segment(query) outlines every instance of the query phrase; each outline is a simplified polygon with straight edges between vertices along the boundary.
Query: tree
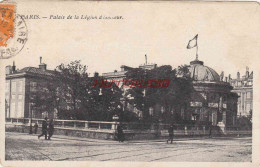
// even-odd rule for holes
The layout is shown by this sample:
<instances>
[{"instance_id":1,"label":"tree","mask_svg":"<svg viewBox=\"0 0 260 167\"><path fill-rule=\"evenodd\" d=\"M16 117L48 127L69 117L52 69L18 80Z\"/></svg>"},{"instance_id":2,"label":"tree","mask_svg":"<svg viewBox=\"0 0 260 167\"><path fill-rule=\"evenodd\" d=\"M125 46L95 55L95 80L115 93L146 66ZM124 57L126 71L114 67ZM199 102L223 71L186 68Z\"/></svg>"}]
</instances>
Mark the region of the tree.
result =
<instances>
[{"instance_id":1,"label":"tree","mask_svg":"<svg viewBox=\"0 0 260 167\"><path fill-rule=\"evenodd\" d=\"M250 119L248 117L244 116L241 116L237 118L237 125L240 130L252 130L252 123Z\"/></svg>"},{"instance_id":2,"label":"tree","mask_svg":"<svg viewBox=\"0 0 260 167\"><path fill-rule=\"evenodd\" d=\"M107 81L102 77L98 75L95 75L91 80L92 84L91 95L91 103L92 115L91 114L92 119L96 120L100 120L111 121L113 116L113 115L118 114L116 115L121 115L123 111L123 98L122 94L123 92L119 87L118 88L114 82ZM98 86L93 83L98 82L102 82L104 81L108 82L111 86L104 86L106 85Z\"/></svg>"},{"instance_id":3,"label":"tree","mask_svg":"<svg viewBox=\"0 0 260 167\"><path fill-rule=\"evenodd\" d=\"M163 106L165 111L162 115L160 110L155 111L155 114L160 117L166 122L170 121L170 115L172 110L175 110L176 113L181 110L179 109L188 105L190 99L190 95L192 91L192 80L190 79L187 66L183 66L173 70L171 66L167 65L168 66L161 66L157 68L150 70L142 69L140 68L131 70L126 73L126 80L143 80L144 82L147 80L162 80L167 79L171 83L166 87L157 87L155 88L151 86L147 87L141 87L137 86L132 88L128 90L126 95L133 98L128 101L135 106L138 110L143 111L143 116L145 121L150 121L149 110L150 107L155 107L156 105Z\"/></svg>"},{"instance_id":4,"label":"tree","mask_svg":"<svg viewBox=\"0 0 260 167\"><path fill-rule=\"evenodd\" d=\"M37 91L33 92L31 92L30 97L32 105L30 106L32 107L31 110L35 110L34 111L37 116L35 117L41 117L41 115L43 112L47 112L49 114L47 115L53 114L53 113L55 109L59 112L60 100L57 93L57 83L54 79L53 77L48 77L47 79L37 84Z\"/></svg>"},{"instance_id":5,"label":"tree","mask_svg":"<svg viewBox=\"0 0 260 167\"><path fill-rule=\"evenodd\" d=\"M57 71L59 86L59 92L60 96L66 104L67 106L63 108L62 112L60 112L59 116L66 119L76 119L91 120L108 121L112 120L112 114L119 113L122 106L121 100L122 96L122 91L114 85L110 87L105 88L105 87L100 88L92 84L97 80L102 80L103 78L96 73L95 73L94 77L89 77L87 71L87 67L79 62L81 61L74 61L67 65L62 64L57 67Z\"/></svg>"}]
</instances>

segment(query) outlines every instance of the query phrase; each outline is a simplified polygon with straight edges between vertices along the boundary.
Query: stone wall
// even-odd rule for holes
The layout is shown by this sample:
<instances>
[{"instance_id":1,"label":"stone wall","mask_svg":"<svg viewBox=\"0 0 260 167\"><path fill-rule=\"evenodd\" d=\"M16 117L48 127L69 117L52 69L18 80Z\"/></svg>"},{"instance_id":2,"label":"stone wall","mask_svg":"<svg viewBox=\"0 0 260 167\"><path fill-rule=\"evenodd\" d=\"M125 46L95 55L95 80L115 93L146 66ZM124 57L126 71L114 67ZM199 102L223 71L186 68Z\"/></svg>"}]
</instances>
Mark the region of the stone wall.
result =
<instances>
[{"instance_id":1,"label":"stone wall","mask_svg":"<svg viewBox=\"0 0 260 167\"><path fill-rule=\"evenodd\" d=\"M105 129L97 129L93 130L89 129L81 129L65 128L57 127L59 128L55 128L54 135L59 135L70 136L88 138L96 139L111 140L116 140L116 135L115 130ZM166 130L157 131L151 130L124 130L126 140L142 140L147 139L145 140L160 139L166 139L168 136L168 131ZM175 130L174 133L174 137L176 138L193 137L191 138L198 137L204 137L209 136L209 130L203 129L202 130L198 129L184 130L186 129L182 130ZM248 135L252 135L252 132L246 131L228 130L225 135L221 133L221 132L218 127L214 127L212 130L212 136L235 136ZM5 128L7 132L12 132L29 133L30 128L28 125L16 124L6 124ZM38 128L37 134L41 134L41 128ZM33 134L34 132L34 127L33 129Z\"/></svg>"}]
</instances>

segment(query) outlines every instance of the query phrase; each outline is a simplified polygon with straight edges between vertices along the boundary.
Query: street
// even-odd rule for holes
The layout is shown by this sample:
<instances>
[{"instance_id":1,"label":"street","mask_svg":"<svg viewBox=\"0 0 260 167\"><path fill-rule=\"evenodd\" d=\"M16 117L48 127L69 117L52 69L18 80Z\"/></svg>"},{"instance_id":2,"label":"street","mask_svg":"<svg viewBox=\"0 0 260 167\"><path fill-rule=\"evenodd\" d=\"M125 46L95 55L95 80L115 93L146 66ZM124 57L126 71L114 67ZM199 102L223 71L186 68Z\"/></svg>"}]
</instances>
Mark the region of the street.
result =
<instances>
[{"instance_id":1,"label":"street","mask_svg":"<svg viewBox=\"0 0 260 167\"><path fill-rule=\"evenodd\" d=\"M214 138L210 139L206 138L194 139L178 139L174 140L173 144L167 144L165 140L133 141L125 141L123 144L116 141L101 140L63 136L55 136L50 140L44 140L44 137L38 140L37 136L23 133L6 132L6 153L6 160L34 160L57 161L135 161L144 161L148 162L153 161L164 161L195 162L193 161L202 162L251 162L252 144L252 137L230 138Z\"/></svg>"}]
</instances>

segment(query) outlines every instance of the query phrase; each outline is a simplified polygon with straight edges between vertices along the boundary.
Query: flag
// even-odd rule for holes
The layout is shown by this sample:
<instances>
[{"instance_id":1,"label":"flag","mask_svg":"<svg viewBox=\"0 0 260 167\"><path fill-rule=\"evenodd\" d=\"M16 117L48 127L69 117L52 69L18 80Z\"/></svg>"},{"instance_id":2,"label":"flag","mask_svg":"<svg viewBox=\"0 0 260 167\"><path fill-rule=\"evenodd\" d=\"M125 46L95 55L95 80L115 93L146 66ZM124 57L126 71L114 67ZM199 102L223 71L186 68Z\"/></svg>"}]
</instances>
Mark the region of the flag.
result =
<instances>
[{"instance_id":1,"label":"flag","mask_svg":"<svg viewBox=\"0 0 260 167\"><path fill-rule=\"evenodd\" d=\"M198 34L191 40L189 40L189 42L187 46L187 49L191 49L192 48L197 47L197 42Z\"/></svg>"}]
</instances>

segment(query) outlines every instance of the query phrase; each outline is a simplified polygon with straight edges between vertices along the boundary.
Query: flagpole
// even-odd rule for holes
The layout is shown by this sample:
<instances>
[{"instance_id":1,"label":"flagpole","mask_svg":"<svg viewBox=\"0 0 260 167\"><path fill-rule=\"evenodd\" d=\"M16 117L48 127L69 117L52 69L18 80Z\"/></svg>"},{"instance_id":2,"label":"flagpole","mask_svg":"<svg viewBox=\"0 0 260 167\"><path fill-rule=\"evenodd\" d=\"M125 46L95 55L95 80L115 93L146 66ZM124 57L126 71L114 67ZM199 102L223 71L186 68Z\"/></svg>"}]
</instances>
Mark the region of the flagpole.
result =
<instances>
[{"instance_id":1,"label":"flagpole","mask_svg":"<svg viewBox=\"0 0 260 167\"><path fill-rule=\"evenodd\" d=\"M197 33L196 44L196 60L198 60L198 35Z\"/></svg>"},{"instance_id":2,"label":"flagpole","mask_svg":"<svg viewBox=\"0 0 260 167\"><path fill-rule=\"evenodd\" d=\"M196 60L198 60L198 44L196 47Z\"/></svg>"}]
</instances>

